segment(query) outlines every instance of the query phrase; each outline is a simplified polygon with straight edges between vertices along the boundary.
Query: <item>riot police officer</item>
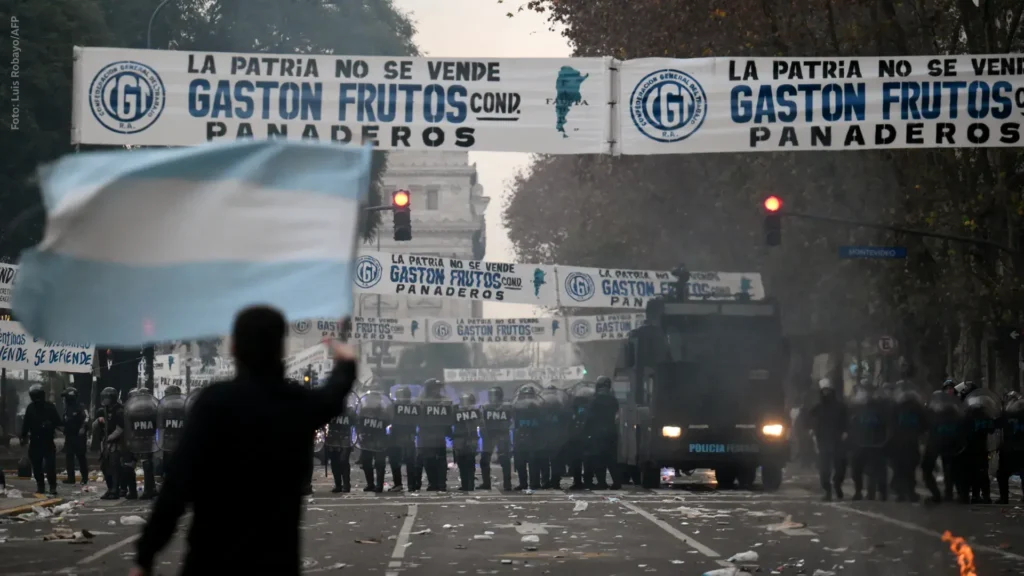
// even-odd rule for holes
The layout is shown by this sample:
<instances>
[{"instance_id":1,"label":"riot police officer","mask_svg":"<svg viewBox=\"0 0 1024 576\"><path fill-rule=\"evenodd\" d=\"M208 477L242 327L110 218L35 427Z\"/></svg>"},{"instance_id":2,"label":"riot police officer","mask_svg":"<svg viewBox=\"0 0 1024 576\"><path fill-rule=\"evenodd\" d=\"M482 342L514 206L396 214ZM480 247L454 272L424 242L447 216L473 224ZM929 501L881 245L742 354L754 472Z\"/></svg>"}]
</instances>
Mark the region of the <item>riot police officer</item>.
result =
<instances>
[{"instance_id":1,"label":"riot police officer","mask_svg":"<svg viewBox=\"0 0 1024 576\"><path fill-rule=\"evenodd\" d=\"M851 463L855 494L853 500L862 500L865 476L867 476L867 499L874 500L877 492L883 501L888 499L888 472L886 458L886 450L890 435L890 419L887 402L872 388L871 384L862 381L856 388L849 404L850 423L848 436L851 446Z\"/></svg>"},{"instance_id":2,"label":"riot police officer","mask_svg":"<svg viewBox=\"0 0 1024 576\"><path fill-rule=\"evenodd\" d=\"M916 491L916 473L918 464L921 460L920 445L920 438L927 430L926 414L922 400L909 382L901 380L897 384L894 394L891 428L893 432L890 440L889 451L893 472L893 486L898 502L917 502L919 497Z\"/></svg>"},{"instance_id":3,"label":"riot police officer","mask_svg":"<svg viewBox=\"0 0 1024 576\"><path fill-rule=\"evenodd\" d=\"M413 409L411 390L406 386L401 386L394 391L393 421L389 437L388 459L392 474L394 485L390 491L399 492L403 490L402 474L401 469L405 464L407 485L410 491L418 491L421 478L416 462L416 425L409 423L411 419L407 418L405 412Z\"/></svg>"},{"instance_id":4,"label":"riot police officer","mask_svg":"<svg viewBox=\"0 0 1024 576\"><path fill-rule=\"evenodd\" d=\"M964 400L967 422L967 446L964 453L965 469L970 486L972 503L991 504L989 465L989 437L997 431L997 423L1001 414L1001 402L989 390L975 388L967 381L967 394Z\"/></svg>"},{"instance_id":5,"label":"riot police officer","mask_svg":"<svg viewBox=\"0 0 1024 576\"><path fill-rule=\"evenodd\" d=\"M483 423L475 395L469 392L461 394L460 403L456 410L456 418L452 436L453 456L459 471L460 481L460 492L473 491L475 487L476 456L479 448L480 435L479 431Z\"/></svg>"},{"instance_id":6,"label":"riot police officer","mask_svg":"<svg viewBox=\"0 0 1024 576\"><path fill-rule=\"evenodd\" d=\"M153 455L158 449L157 433L158 425L158 402L147 387L139 387L130 391L124 407L124 450L122 458L124 478L121 489L126 491L128 500L141 499L145 500L154 498L156 494ZM141 496L137 493L137 484L135 480L135 466L140 460L143 472L143 492Z\"/></svg>"},{"instance_id":7,"label":"riot police officer","mask_svg":"<svg viewBox=\"0 0 1024 576\"><path fill-rule=\"evenodd\" d=\"M541 480L543 488L560 490L562 477L565 471L566 449L569 433L570 412L568 395L554 386L549 386L541 392L543 415L541 426L543 442L540 457L542 461L541 470Z\"/></svg>"},{"instance_id":8,"label":"riot police officer","mask_svg":"<svg viewBox=\"0 0 1024 576\"><path fill-rule=\"evenodd\" d=\"M997 481L999 492L999 498L998 503L1006 505L1009 501L1009 477L1015 474L1024 476L1024 401L1017 392L1011 392L1006 395L1005 405L1000 423L1002 434L1001 444L999 450L999 462L997 472ZM1021 501L1024 502L1024 494Z\"/></svg>"},{"instance_id":9,"label":"riot police officer","mask_svg":"<svg viewBox=\"0 0 1024 576\"><path fill-rule=\"evenodd\" d=\"M356 406L354 400L351 396L347 400L345 410L331 419L329 423L325 443L326 452L334 482L332 493L347 493L351 491L351 469L350 462L352 447L353 424L356 420Z\"/></svg>"},{"instance_id":10,"label":"riot police officer","mask_svg":"<svg viewBox=\"0 0 1024 576\"><path fill-rule=\"evenodd\" d=\"M75 484L75 472L77 463L81 473L81 484L85 486L88 482L87 439L90 419L87 410L79 402L76 388L68 388L62 394L64 399L65 409L63 420L65 442L67 477L64 484Z\"/></svg>"},{"instance_id":11,"label":"riot police officer","mask_svg":"<svg viewBox=\"0 0 1024 576\"><path fill-rule=\"evenodd\" d=\"M183 436L186 414L186 398L181 392L180 387L172 385L165 388L164 395L159 404L157 416L157 426L158 442L162 460L162 476L166 477L168 467L172 456L177 449Z\"/></svg>"},{"instance_id":12,"label":"riot police officer","mask_svg":"<svg viewBox=\"0 0 1024 576\"><path fill-rule=\"evenodd\" d=\"M502 471L502 482L503 490L512 491L511 472L511 444L510 440L511 406L504 402L504 390L500 387L491 387L488 393L489 402L483 409L484 422L480 466L482 479L480 490L491 490L491 458L493 453L497 453L498 460Z\"/></svg>"},{"instance_id":13,"label":"riot police officer","mask_svg":"<svg viewBox=\"0 0 1024 576\"><path fill-rule=\"evenodd\" d=\"M367 485L364 489L365 492L383 492L384 479L386 468L386 457L389 441L387 432L391 419L391 402L389 397L382 392L372 391L363 395L358 401L356 432L358 445L361 451L360 462L366 478Z\"/></svg>"},{"instance_id":14,"label":"riot police officer","mask_svg":"<svg viewBox=\"0 0 1024 576\"><path fill-rule=\"evenodd\" d=\"M588 411L584 427L587 438L587 447L596 479L596 489L603 490L609 487L605 479L606 471L611 478L613 491L621 488L617 459L618 421L619 403L613 393L611 379L605 376L600 376L595 383L595 393Z\"/></svg>"},{"instance_id":15,"label":"riot police officer","mask_svg":"<svg viewBox=\"0 0 1024 576\"><path fill-rule=\"evenodd\" d=\"M592 486L594 474L590 462L586 460L584 451L587 441L585 427L589 411L595 391L594 384L589 382L580 382L573 387L570 400L571 420L568 443L566 449L566 459L573 478L573 482L569 490L582 490Z\"/></svg>"},{"instance_id":16,"label":"riot police officer","mask_svg":"<svg viewBox=\"0 0 1024 576\"><path fill-rule=\"evenodd\" d=\"M107 492L100 498L108 500L121 498L119 477L123 475L121 457L121 444L124 431L124 417L123 408L119 400L118 391L112 387L106 387L100 393L101 405L103 409L103 417L99 420L103 440L101 451L101 457L102 469L107 487ZM130 470L133 484L134 482L134 470Z\"/></svg>"},{"instance_id":17,"label":"riot police officer","mask_svg":"<svg viewBox=\"0 0 1024 576\"><path fill-rule=\"evenodd\" d=\"M519 480L516 490L532 489L536 490L541 488L540 474L541 460L539 456L539 448L542 442L541 433L541 425L543 414L540 400L537 396L536 388L530 387L523 387L516 396L513 404L514 422L514 460Z\"/></svg>"},{"instance_id":18,"label":"riot police officer","mask_svg":"<svg viewBox=\"0 0 1024 576\"><path fill-rule=\"evenodd\" d=\"M842 485L844 481L847 463L846 454L845 437L847 433L847 413L845 404L836 392L830 379L822 378L818 383L820 398L819 402L812 406L808 414L807 425L814 434L817 445L819 480L824 493L823 500L831 501L834 493L839 500L843 498Z\"/></svg>"},{"instance_id":19,"label":"riot police officer","mask_svg":"<svg viewBox=\"0 0 1024 576\"><path fill-rule=\"evenodd\" d=\"M447 473L446 442L451 437L454 423L454 408L450 400L443 395L443 384L435 379L430 379L425 382L420 403L421 407L419 434L419 451L421 458L421 465L427 477L427 491L446 491Z\"/></svg>"},{"instance_id":20,"label":"riot police officer","mask_svg":"<svg viewBox=\"0 0 1024 576\"><path fill-rule=\"evenodd\" d=\"M953 500L954 487L964 499L968 491L965 477L962 472L961 455L965 448L964 411L956 394L949 392L945 385L942 390L933 393L928 403L928 432L921 464L923 481L931 494L929 502L935 504L944 500ZM934 473L935 469L940 457L945 485L941 495Z\"/></svg>"},{"instance_id":21,"label":"riot police officer","mask_svg":"<svg viewBox=\"0 0 1024 576\"><path fill-rule=\"evenodd\" d=\"M26 407L20 441L22 445L28 445L28 452L37 486L37 491L42 494L45 490L44 476L49 485L49 493L54 496L57 492L56 479L56 449L54 441L56 430L63 428L62 420L54 404L46 400L46 394L41 384L33 384L29 390L30 404Z\"/></svg>"}]
</instances>

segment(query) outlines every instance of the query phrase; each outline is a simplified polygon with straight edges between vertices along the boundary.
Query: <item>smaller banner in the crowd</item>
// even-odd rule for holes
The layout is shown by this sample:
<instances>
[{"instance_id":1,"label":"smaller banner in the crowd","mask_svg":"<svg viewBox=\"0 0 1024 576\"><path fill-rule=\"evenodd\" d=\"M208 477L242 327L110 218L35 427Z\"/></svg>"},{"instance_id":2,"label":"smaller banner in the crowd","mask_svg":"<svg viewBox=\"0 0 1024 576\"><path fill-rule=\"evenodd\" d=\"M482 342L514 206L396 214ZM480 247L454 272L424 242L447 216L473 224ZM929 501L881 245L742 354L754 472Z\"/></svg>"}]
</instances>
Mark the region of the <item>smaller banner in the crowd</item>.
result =
<instances>
[{"instance_id":1,"label":"smaller banner in the crowd","mask_svg":"<svg viewBox=\"0 0 1024 576\"><path fill-rule=\"evenodd\" d=\"M17 275L18 265L0 264L0 309L11 309L11 299L15 280Z\"/></svg>"},{"instance_id":2,"label":"smaller banner in the crowd","mask_svg":"<svg viewBox=\"0 0 1024 576\"><path fill-rule=\"evenodd\" d=\"M557 266L560 304L567 307L639 309L644 309L651 298L669 293L676 281L676 277L669 272L663 271L592 268ZM735 299L744 293L752 299L764 299L765 293L760 273L711 272L691 272L688 286L690 297L701 299Z\"/></svg>"},{"instance_id":3,"label":"smaller banner in the crowd","mask_svg":"<svg viewBox=\"0 0 1024 576\"><path fill-rule=\"evenodd\" d=\"M564 324L565 318L530 318L487 319L481 318L433 318L428 320L428 341L434 343L514 343L537 342L562 342L566 340Z\"/></svg>"},{"instance_id":4,"label":"smaller banner in the crowd","mask_svg":"<svg viewBox=\"0 0 1024 576\"><path fill-rule=\"evenodd\" d=\"M210 375L192 375L187 378L183 376L165 377L154 377L155 385L165 388L172 385L180 388L183 393L189 389L204 386L218 379L217 377ZM229 378L218 378L224 380Z\"/></svg>"},{"instance_id":5,"label":"smaller banner in the crowd","mask_svg":"<svg viewBox=\"0 0 1024 576\"><path fill-rule=\"evenodd\" d=\"M285 359L285 373L290 377L294 377L301 374L309 367L313 365L319 366L320 364L329 360L329 354L326 344L320 343L290 356Z\"/></svg>"},{"instance_id":6,"label":"smaller banner in the crowd","mask_svg":"<svg viewBox=\"0 0 1024 576\"><path fill-rule=\"evenodd\" d=\"M934 148L1021 147L1021 115L1024 110L1024 83L1019 55L1001 55L764 58L641 59L622 62L618 67L619 92L618 121L622 154L674 154L728 152Z\"/></svg>"},{"instance_id":7,"label":"smaller banner in the crowd","mask_svg":"<svg viewBox=\"0 0 1024 576\"><path fill-rule=\"evenodd\" d=\"M585 374L585 368L581 366L567 367L547 367L501 368L482 368L444 369L444 381L448 383L496 382L532 381L581 380Z\"/></svg>"},{"instance_id":8,"label":"smaller banner in the crowd","mask_svg":"<svg viewBox=\"0 0 1024 576\"><path fill-rule=\"evenodd\" d=\"M578 343L609 340L621 340L626 338L629 331L643 325L645 318L645 313L624 313L620 314L571 317L567 319L568 328L567 333L570 342Z\"/></svg>"},{"instance_id":9,"label":"smaller banner in the crowd","mask_svg":"<svg viewBox=\"0 0 1024 576\"><path fill-rule=\"evenodd\" d=\"M94 345L37 339L28 334L19 323L10 321L0 321L0 367L8 369L82 373L91 372L94 358Z\"/></svg>"},{"instance_id":10,"label":"smaller banner in the crowd","mask_svg":"<svg viewBox=\"0 0 1024 576\"><path fill-rule=\"evenodd\" d=\"M533 305L551 307L557 306L558 300L554 267L547 265L519 264L455 259L436 256L423 256L364 251L357 259L354 280L356 292L374 294L436 297L469 300Z\"/></svg>"},{"instance_id":11,"label":"smaller banner in the crowd","mask_svg":"<svg viewBox=\"0 0 1024 576\"><path fill-rule=\"evenodd\" d=\"M154 358L154 377L175 377L181 375L183 370L181 363L181 356L176 354L170 354L166 355L156 355Z\"/></svg>"}]
</instances>

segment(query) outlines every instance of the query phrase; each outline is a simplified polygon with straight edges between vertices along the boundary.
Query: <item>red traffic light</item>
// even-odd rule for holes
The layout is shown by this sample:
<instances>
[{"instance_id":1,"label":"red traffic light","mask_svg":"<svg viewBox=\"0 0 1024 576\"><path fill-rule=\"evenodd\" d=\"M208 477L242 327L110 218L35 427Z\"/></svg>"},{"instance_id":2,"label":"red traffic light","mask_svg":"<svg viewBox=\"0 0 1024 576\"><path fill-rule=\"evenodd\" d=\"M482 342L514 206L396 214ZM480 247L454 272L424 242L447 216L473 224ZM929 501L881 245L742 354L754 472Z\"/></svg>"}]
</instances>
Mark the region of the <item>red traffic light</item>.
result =
<instances>
[{"instance_id":1,"label":"red traffic light","mask_svg":"<svg viewBox=\"0 0 1024 576\"><path fill-rule=\"evenodd\" d=\"M410 202L410 197L408 192L403 190L394 191L392 201L394 207L403 208L408 206Z\"/></svg>"},{"instance_id":2,"label":"red traffic light","mask_svg":"<svg viewBox=\"0 0 1024 576\"><path fill-rule=\"evenodd\" d=\"M776 212L780 210L782 206L782 201L778 197L774 196L770 196L764 200L764 206L767 211L772 212Z\"/></svg>"}]
</instances>

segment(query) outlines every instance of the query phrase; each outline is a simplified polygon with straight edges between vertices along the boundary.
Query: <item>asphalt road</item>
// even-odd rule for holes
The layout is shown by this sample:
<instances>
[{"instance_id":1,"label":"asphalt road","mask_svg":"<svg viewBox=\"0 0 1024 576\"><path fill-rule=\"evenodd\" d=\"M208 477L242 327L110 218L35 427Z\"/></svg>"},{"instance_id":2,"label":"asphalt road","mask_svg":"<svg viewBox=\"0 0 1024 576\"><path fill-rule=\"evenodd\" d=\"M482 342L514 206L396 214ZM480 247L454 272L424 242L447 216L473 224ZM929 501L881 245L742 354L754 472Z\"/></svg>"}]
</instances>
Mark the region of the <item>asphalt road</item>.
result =
<instances>
[{"instance_id":1,"label":"asphalt road","mask_svg":"<svg viewBox=\"0 0 1024 576\"><path fill-rule=\"evenodd\" d=\"M944 529L969 539L975 554L978 575L1024 574L1024 506L917 505L875 502L821 503L807 475L796 478L776 494L716 490L697 474L686 487L578 493L539 491L530 495L489 492L430 494L333 494L319 469L315 494L306 506L303 552L307 573L345 572L391 576L532 573L605 576L654 572L697 576L723 567L744 566L759 574L815 574L818 569L848 576L942 576L959 574L954 555L940 537ZM121 525L124 517L147 515L147 503L95 500L96 493L75 494L64 491L65 497L85 499L62 519L0 520L0 575L72 574L128 574L138 527ZM178 538L158 559L158 574L177 574L183 551L182 538ZM60 527L96 534L86 543L42 540ZM755 551L757 560L729 562L730 556Z\"/></svg>"}]
</instances>

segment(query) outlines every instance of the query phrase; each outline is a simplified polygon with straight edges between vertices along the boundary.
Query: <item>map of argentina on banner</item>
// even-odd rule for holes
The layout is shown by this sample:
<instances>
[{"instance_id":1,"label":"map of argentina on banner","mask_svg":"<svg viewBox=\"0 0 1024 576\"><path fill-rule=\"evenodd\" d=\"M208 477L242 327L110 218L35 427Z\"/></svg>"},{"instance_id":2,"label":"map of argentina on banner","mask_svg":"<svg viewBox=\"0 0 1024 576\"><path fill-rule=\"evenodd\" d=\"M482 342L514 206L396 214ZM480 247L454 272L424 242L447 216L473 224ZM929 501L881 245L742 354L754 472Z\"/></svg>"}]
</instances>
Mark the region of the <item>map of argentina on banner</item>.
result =
<instances>
[{"instance_id":1,"label":"map of argentina on banner","mask_svg":"<svg viewBox=\"0 0 1024 576\"><path fill-rule=\"evenodd\" d=\"M644 309L648 300L668 292L676 281L675 276L666 271L633 270L557 266L560 303L565 307ZM712 299L733 299L742 293L748 294L751 299L763 299L766 293L759 273L704 272L690 272L689 290L691 298Z\"/></svg>"},{"instance_id":2,"label":"map of argentina on banner","mask_svg":"<svg viewBox=\"0 0 1024 576\"><path fill-rule=\"evenodd\" d=\"M11 321L0 321L0 367L8 369L83 373L92 371L94 356L94 346L90 345L65 342L47 341L35 338L27 333L19 323Z\"/></svg>"},{"instance_id":3,"label":"map of argentina on banner","mask_svg":"<svg viewBox=\"0 0 1024 576\"><path fill-rule=\"evenodd\" d=\"M624 340L631 330L643 325L645 318L645 313L624 313L620 314L589 316L580 316L567 318L568 328L567 334L570 342L577 343L611 340Z\"/></svg>"},{"instance_id":4,"label":"map of argentina on banner","mask_svg":"<svg viewBox=\"0 0 1024 576\"><path fill-rule=\"evenodd\" d=\"M555 307L558 303L554 265L515 264L377 252L364 252L357 258L354 280L357 293L407 296L426 296Z\"/></svg>"},{"instance_id":5,"label":"map of argentina on banner","mask_svg":"<svg viewBox=\"0 0 1024 576\"><path fill-rule=\"evenodd\" d=\"M214 140L286 138L373 145L381 149L496 151L565 154L610 153L611 127L611 58L462 59L291 54L197 52L75 47L74 52L72 143L119 145L191 146Z\"/></svg>"},{"instance_id":6,"label":"map of argentina on banner","mask_svg":"<svg viewBox=\"0 0 1024 576\"><path fill-rule=\"evenodd\" d=\"M428 320L428 341L432 343L513 343L536 342L565 342L566 338L564 324L566 319L554 317L535 318L484 319L478 318L454 318L450 319L438 318Z\"/></svg>"}]
</instances>

